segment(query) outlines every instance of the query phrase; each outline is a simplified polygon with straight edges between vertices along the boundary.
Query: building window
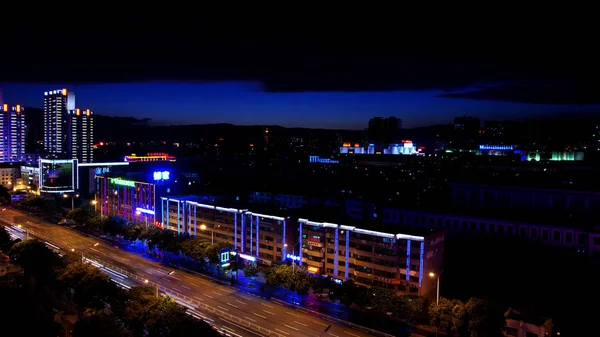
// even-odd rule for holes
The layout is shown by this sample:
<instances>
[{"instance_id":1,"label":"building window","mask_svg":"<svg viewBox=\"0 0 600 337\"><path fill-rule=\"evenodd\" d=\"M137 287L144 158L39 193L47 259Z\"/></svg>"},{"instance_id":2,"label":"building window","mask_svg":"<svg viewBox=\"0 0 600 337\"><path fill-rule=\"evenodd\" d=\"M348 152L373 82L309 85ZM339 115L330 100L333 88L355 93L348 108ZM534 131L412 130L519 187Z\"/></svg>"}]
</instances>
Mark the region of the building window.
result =
<instances>
[{"instance_id":1,"label":"building window","mask_svg":"<svg viewBox=\"0 0 600 337\"><path fill-rule=\"evenodd\" d=\"M565 242L568 243L573 243L573 233L569 232L568 232L566 233L565 234Z\"/></svg>"}]
</instances>

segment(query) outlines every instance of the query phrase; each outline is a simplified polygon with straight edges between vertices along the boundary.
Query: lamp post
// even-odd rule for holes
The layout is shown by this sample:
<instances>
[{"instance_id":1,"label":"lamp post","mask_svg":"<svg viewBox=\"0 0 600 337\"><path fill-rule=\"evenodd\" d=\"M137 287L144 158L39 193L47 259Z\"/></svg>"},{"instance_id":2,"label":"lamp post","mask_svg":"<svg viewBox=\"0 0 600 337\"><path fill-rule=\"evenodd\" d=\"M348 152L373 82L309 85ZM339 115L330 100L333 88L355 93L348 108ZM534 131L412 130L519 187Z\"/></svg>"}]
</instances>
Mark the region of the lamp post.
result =
<instances>
[{"instance_id":1,"label":"lamp post","mask_svg":"<svg viewBox=\"0 0 600 337\"><path fill-rule=\"evenodd\" d=\"M440 290L440 277L443 272L443 270L438 274L437 275L433 272L429 272L429 277L434 278L435 276L436 280L436 306L439 306ZM438 334L438 328L436 325L436 337Z\"/></svg>"},{"instance_id":2,"label":"lamp post","mask_svg":"<svg viewBox=\"0 0 600 337\"><path fill-rule=\"evenodd\" d=\"M74 199L75 197L79 197L79 194L72 194L71 197L71 210L74 210ZM66 194L63 194L64 199L65 198L66 198L70 197Z\"/></svg>"},{"instance_id":3,"label":"lamp post","mask_svg":"<svg viewBox=\"0 0 600 337\"><path fill-rule=\"evenodd\" d=\"M211 229L211 244L215 245L214 244L214 229ZM203 224L200 227L200 229L204 231L205 230L207 229L207 226Z\"/></svg>"},{"instance_id":4,"label":"lamp post","mask_svg":"<svg viewBox=\"0 0 600 337\"><path fill-rule=\"evenodd\" d=\"M440 291L440 277L443 272L443 270L438 274L436 275L435 273L431 272L429 273L429 277L434 278L435 276L436 280L436 305L439 305Z\"/></svg>"},{"instance_id":5,"label":"lamp post","mask_svg":"<svg viewBox=\"0 0 600 337\"><path fill-rule=\"evenodd\" d=\"M161 278L154 283L155 289L155 295L158 299L159 295L159 284L163 279L172 275L176 272L174 271L175 270L171 271L166 275ZM144 284L148 284L150 283L148 279L144 279Z\"/></svg>"},{"instance_id":6,"label":"lamp post","mask_svg":"<svg viewBox=\"0 0 600 337\"><path fill-rule=\"evenodd\" d=\"M295 255L295 247L299 245L301 243L299 242L295 244L292 247L293 254ZM295 273L295 262L292 258L293 273ZM284 247L288 248L288 244L286 243L284 243Z\"/></svg>"}]
</instances>

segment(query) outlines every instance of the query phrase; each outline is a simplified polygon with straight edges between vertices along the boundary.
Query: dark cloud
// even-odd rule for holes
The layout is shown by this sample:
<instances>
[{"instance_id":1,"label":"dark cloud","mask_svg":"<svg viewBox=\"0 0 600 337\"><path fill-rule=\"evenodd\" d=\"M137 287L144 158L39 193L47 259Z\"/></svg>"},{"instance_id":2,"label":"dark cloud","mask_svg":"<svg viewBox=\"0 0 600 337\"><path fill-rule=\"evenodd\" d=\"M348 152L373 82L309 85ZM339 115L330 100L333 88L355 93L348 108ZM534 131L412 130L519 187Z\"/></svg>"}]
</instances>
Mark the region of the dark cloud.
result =
<instances>
[{"instance_id":1,"label":"dark cloud","mask_svg":"<svg viewBox=\"0 0 600 337\"><path fill-rule=\"evenodd\" d=\"M577 86L573 85L553 86L518 86L514 85L510 86L483 87L473 91L448 93L440 95L437 97L447 98L509 102L514 102L536 104L554 104L577 105L591 105L600 104L600 85L595 85L591 82L590 85L581 85Z\"/></svg>"},{"instance_id":2,"label":"dark cloud","mask_svg":"<svg viewBox=\"0 0 600 337\"><path fill-rule=\"evenodd\" d=\"M102 31L94 22L86 25L94 29L79 28L62 35L42 34L37 30L16 32L7 35L3 42L16 52L4 52L0 61L0 80L10 82L48 82L85 83L165 80L194 81L244 80L260 82L266 92L423 90L428 89L446 90L444 97L532 102L547 102L546 96L552 96L558 102L574 102L578 100L574 90L560 94L560 89L504 88L488 88L465 94L459 89L483 83L559 80L582 88L578 98L581 104L590 104L589 83L596 83L598 76L598 51L586 34L569 34L569 27L561 26L555 29L544 26L526 30L512 22L459 26L460 19L450 23L440 22L431 28L423 21L419 25L397 26L398 18L379 17L375 20L349 20L344 24L329 16L320 25L309 19L285 24L289 18L283 17L278 22L258 20L254 22L207 21L198 26L170 28L166 25L140 26L111 22L110 29Z\"/></svg>"}]
</instances>

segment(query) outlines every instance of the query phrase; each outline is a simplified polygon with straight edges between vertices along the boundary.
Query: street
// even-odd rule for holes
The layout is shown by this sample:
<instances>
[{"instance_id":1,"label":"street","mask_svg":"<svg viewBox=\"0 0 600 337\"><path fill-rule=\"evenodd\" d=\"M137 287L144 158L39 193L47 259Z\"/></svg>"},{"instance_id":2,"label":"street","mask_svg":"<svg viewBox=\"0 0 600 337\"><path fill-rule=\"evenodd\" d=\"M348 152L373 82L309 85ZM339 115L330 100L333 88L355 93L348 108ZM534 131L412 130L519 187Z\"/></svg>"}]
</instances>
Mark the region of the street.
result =
<instances>
[{"instance_id":1,"label":"street","mask_svg":"<svg viewBox=\"0 0 600 337\"><path fill-rule=\"evenodd\" d=\"M9 208L0 212L0 218L31 232L50 238L49 247L80 253L102 266L98 266L122 287L130 287L139 283L126 275L130 273L147 280L151 284L159 284L162 292L163 287L166 293L174 292L180 303L190 309L192 315L196 315L227 331L230 335L241 336L257 336L264 335L266 330L259 334L249 329L250 324L243 326L237 323L238 319L270 331L278 336L320 336L328 325L333 325L323 336L344 337L362 337L371 335L302 312L286 308L271 301L240 292L236 289L215 283L208 278L180 270L169 269L159 263L130 252L124 251L119 248L97 238L87 236L71 229L48 223L40 219ZM13 229L10 234L17 235ZM20 235L27 235L24 231Z\"/></svg>"}]
</instances>

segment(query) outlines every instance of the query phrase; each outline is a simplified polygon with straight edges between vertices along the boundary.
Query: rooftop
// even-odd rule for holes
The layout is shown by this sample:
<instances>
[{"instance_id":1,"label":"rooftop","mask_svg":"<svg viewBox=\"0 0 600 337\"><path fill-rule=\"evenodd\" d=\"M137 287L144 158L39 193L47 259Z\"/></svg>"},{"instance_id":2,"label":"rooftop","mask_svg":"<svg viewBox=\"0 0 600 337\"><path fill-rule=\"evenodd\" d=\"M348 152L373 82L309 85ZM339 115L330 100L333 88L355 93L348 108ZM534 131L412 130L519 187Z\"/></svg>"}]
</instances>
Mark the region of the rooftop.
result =
<instances>
[{"instance_id":1,"label":"rooftop","mask_svg":"<svg viewBox=\"0 0 600 337\"><path fill-rule=\"evenodd\" d=\"M542 317L538 316L531 312L527 311L519 310L519 311L509 308L505 314L506 319L511 319L517 321L522 321L526 323L532 324L536 326L541 326L545 324L549 319L549 318Z\"/></svg>"}]
</instances>

